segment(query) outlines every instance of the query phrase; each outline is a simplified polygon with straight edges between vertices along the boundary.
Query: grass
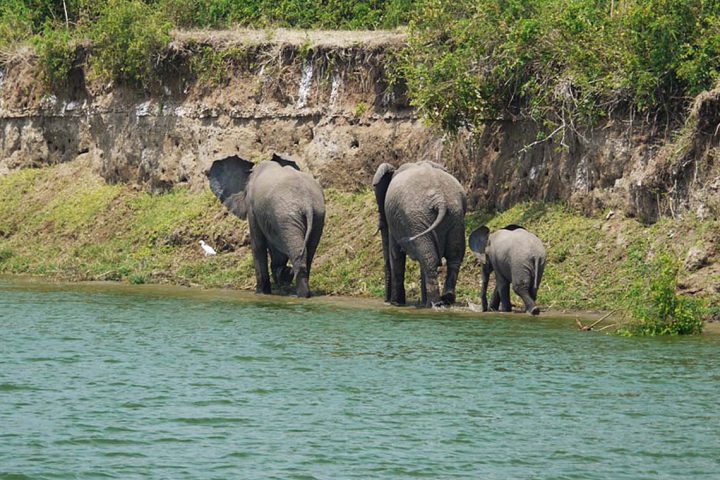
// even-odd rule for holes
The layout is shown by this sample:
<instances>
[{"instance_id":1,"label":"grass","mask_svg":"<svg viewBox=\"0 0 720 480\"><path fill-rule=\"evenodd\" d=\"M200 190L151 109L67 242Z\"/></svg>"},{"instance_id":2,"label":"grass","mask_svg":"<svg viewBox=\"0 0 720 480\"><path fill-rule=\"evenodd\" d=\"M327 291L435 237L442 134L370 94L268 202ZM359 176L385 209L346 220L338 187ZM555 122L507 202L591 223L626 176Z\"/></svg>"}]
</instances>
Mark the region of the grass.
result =
<instances>
[{"instance_id":1,"label":"grass","mask_svg":"<svg viewBox=\"0 0 720 480\"><path fill-rule=\"evenodd\" d=\"M0 177L0 273L30 274L69 280L116 280L135 284L162 283L243 289L254 289L254 268L247 241L247 224L226 212L208 189L197 192L181 187L164 194L141 193L125 185L107 185L84 160L40 169L23 170ZM562 204L524 203L496 215L473 211L467 215L467 232L485 223L493 230L511 223L521 224L538 235L547 246L548 263L538 299L543 307L555 309L606 310L626 307L628 300L627 292L648 274L645 265L662 252L680 259L695 244L713 245L720 232L718 222L665 219L649 227L616 214L612 218L584 216ZM315 293L379 297L383 294L382 252L376 229L376 206L372 192L347 193L332 189L326 190L327 215L325 229L313 266L311 285ZM479 304L480 268L468 250L459 278L458 299ZM419 297L419 270L416 263L409 260L406 282L409 300ZM198 243L202 238L220 251L216 257L204 257ZM709 285L718 281L717 275L705 278ZM680 271L680 283L690 273Z\"/></svg>"}]
</instances>

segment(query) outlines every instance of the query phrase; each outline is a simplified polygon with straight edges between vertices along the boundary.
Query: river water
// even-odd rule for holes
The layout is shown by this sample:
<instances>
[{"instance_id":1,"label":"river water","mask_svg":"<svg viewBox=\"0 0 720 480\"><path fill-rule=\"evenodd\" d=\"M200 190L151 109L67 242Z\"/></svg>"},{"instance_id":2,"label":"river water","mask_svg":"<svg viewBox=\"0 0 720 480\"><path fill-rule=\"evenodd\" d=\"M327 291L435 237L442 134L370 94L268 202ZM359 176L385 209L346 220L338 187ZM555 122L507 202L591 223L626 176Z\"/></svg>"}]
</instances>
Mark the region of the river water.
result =
<instances>
[{"instance_id":1,"label":"river water","mask_svg":"<svg viewBox=\"0 0 720 480\"><path fill-rule=\"evenodd\" d=\"M720 478L720 336L655 339L629 339L577 331L569 319L532 318L522 315L498 317L389 308L374 302L360 305L317 299L309 301L233 293L147 287L76 286L0 280L0 479L73 479L110 478L223 479L512 478L565 479Z\"/></svg>"}]
</instances>

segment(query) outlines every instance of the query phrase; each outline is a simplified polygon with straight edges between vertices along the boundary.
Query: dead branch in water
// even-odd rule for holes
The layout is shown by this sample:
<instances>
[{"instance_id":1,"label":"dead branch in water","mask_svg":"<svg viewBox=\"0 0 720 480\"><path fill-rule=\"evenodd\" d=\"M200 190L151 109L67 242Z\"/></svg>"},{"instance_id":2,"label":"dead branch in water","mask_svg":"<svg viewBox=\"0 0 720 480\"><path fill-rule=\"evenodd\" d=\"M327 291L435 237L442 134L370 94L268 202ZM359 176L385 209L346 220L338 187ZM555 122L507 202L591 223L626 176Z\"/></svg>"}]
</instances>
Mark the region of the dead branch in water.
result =
<instances>
[{"instance_id":1,"label":"dead branch in water","mask_svg":"<svg viewBox=\"0 0 720 480\"><path fill-rule=\"evenodd\" d=\"M592 331L595 326L596 326L604 320L605 320L618 311L619 310L613 310L591 324L587 325L583 325L581 321L576 317L576 323L578 327L581 331ZM615 324L605 326L597 330L599 331L603 330Z\"/></svg>"}]
</instances>

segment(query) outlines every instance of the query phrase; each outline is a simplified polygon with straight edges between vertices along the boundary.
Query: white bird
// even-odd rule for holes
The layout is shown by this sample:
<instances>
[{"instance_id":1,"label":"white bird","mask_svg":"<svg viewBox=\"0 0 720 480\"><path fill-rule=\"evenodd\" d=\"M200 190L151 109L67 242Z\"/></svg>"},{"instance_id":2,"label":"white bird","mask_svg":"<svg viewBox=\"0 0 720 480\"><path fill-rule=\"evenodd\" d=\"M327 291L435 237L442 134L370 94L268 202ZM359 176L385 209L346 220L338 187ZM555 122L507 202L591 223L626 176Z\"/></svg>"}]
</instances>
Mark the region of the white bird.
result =
<instances>
[{"instance_id":1,"label":"white bird","mask_svg":"<svg viewBox=\"0 0 720 480\"><path fill-rule=\"evenodd\" d=\"M200 244L204 252L205 256L213 256L217 254L217 253L212 247L208 245L202 240L200 240Z\"/></svg>"}]
</instances>

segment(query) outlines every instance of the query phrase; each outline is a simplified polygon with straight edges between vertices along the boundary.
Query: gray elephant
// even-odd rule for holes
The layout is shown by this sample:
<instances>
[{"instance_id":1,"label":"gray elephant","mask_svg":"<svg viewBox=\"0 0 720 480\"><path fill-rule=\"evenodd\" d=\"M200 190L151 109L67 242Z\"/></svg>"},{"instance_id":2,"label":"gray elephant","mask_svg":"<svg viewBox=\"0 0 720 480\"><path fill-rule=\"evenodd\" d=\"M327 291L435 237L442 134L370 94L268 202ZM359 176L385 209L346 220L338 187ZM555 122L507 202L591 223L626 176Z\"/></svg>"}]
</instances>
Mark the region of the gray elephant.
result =
<instances>
[{"instance_id":1,"label":"gray elephant","mask_svg":"<svg viewBox=\"0 0 720 480\"><path fill-rule=\"evenodd\" d=\"M397 169L386 162L379 166L372 181L379 211L379 228L382 238L385 272L385 301L398 305L405 304L404 275L407 255L420 263L422 304L427 307L455 302L455 291L459 270L465 251L465 224L466 200L465 193L460 183L441 166L431 162L406 163ZM442 296L438 284L438 270L442 258L446 258L447 274Z\"/></svg>"},{"instance_id":2,"label":"gray elephant","mask_svg":"<svg viewBox=\"0 0 720 480\"><path fill-rule=\"evenodd\" d=\"M271 294L270 279L267 256L269 251L271 262L271 271L274 282L279 285L289 285L295 278L297 295L301 297L310 297L309 278L312 262L323 231L325 215L324 195L321 186L311 175L300 171L295 162L274 154L271 161L264 161L256 165L237 156L232 156L213 162L208 174L211 190L228 209L240 218L248 220L251 244L255 267L257 293ZM287 265L288 259L292 264L292 270Z\"/></svg>"},{"instance_id":3,"label":"gray elephant","mask_svg":"<svg viewBox=\"0 0 720 480\"><path fill-rule=\"evenodd\" d=\"M483 266L481 299L483 311L488 311L487 290L490 273L495 271L496 286L490 306L491 310L511 311L510 294L510 284L523 301L527 312L536 316L540 311L536 304L537 294L544 270L546 259L546 251L539 238L519 225L509 225L491 234L487 226L479 227L471 233L469 240L470 248Z\"/></svg>"}]
</instances>

